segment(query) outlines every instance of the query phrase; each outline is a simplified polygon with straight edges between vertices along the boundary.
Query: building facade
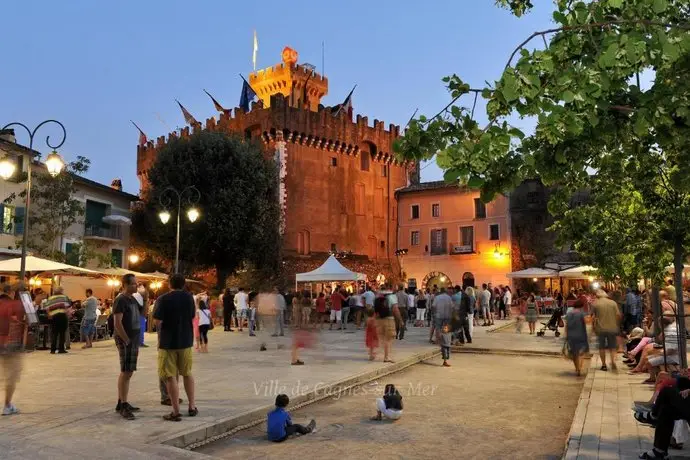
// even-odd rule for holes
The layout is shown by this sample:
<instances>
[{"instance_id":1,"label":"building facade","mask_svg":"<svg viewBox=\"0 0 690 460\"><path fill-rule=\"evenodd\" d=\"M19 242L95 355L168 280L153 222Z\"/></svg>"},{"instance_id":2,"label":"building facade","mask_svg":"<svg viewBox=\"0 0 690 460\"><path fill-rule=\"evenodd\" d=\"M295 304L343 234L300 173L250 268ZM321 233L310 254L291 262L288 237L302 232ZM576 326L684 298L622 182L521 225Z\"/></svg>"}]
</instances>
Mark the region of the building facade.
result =
<instances>
[{"instance_id":1,"label":"building facade","mask_svg":"<svg viewBox=\"0 0 690 460\"><path fill-rule=\"evenodd\" d=\"M500 195L490 203L484 205L479 198L479 192L440 181L416 184L397 190L398 212L398 244L401 269L409 286L421 289L454 285L475 286L490 282L497 286L510 284L505 274L511 271L510 249L511 245L509 202L507 197Z\"/></svg>"},{"instance_id":2,"label":"building facade","mask_svg":"<svg viewBox=\"0 0 690 460\"><path fill-rule=\"evenodd\" d=\"M250 74L249 82L259 98L246 113L242 108L221 112L219 118L208 118L205 123L183 129L139 146L137 152L137 169L143 197L148 189L147 173L160 150L170 139L180 136L185 137L198 130L223 131L263 141L266 154L272 156L280 166L280 199L284 217L282 225L284 254L288 257L307 259L313 257L321 261L328 252L349 252L375 262L394 263L397 210L395 190L408 184L408 176L415 164L398 162L393 155L393 141L400 136L400 127L392 124L386 127L382 121L376 120L370 125L368 118L359 115L353 120L351 107L347 103L339 107L323 107L320 99L328 93L328 80L307 67L297 64L297 53L287 47L283 54L283 63Z\"/></svg>"},{"instance_id":3,"label":"building facade","mask_svg":"<svg viewBox=\"0 0 690 460\"><path fill-rule=\"evenodd\" d=\"M108 186L80 176L73 175L75 192L73 198L84 204L84 216L68 228L62 240L53 242L55 249L65 253L67 262L75 265L79 265L79 256L76 252L77 245L87 244L93 253L102 255L88 261L87 267L95 268L109 257L118 266L126 268L129 244L130 206L138 197L121 191L121 186ZM0 232L0 257L5 259L15 257L20 253L22 236L24 228L25 202L20 195L25 189L26 183L17 179L26 171L26 164L39 154L17 143L13 130L0 133L0 157L7 155L16 165L14 176L8 180L0 180L0 196L3 200L14 195L13 200L0 204L0 216L2 216L2 228ZM35 161L32 168L45 170L45 164ZM31 208L32 215L40 210Z\"/></svg>"}]
</instances>

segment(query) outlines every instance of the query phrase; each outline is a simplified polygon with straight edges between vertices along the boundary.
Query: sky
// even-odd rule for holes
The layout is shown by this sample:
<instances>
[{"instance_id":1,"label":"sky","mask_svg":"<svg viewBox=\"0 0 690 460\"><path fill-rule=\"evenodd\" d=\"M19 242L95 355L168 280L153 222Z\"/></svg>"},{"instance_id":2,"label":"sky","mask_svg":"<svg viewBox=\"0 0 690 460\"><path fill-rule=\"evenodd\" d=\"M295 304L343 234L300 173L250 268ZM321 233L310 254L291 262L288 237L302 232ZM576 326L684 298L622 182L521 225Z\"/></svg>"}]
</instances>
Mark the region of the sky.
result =
<instances>
[{"instance_id":1,"label":"sky","mask_svg":"<svg viewBox=\"0 0 690 460\"><path fill-rule=\"evenodd\" d=\"M404 126L416 108L419 114L433 115L451 100L440 78L455 73L475 88L498 79L511 51L532 32L552 27L551 1L540 0L535 11L520 19L494 6L493 0L373 1L354 0L314 1L307 0L246 2L230 0L181 1L175 0L98 0L29 0L3 3L0 32L3 54L0 63L0 127L15 120L33 126L50 117L60 120L67 128L67 140L59 152L69 161L81 154L92 161L87 177L109 185L113 178L121 178L126 191L137 194L139 187L136 172L136 148L139 134L129 121L134 120L151 140L185 124L175 99L179 100L199 121L217 115L205 89L227 108L238 106L242 82L238 75L251 73L253 30L257 33L259 45L257 69L280 63L282 47L290 46L299 52L299 63L310 62L322 73L322 41L325 45L325 73L329 80L329 94L321 102L330 106L341 102L356 83L353 99L354 113ZM442 179L442 171L434 164L423 166L423 181ZM44 126L33 147L47 155L44 135L59 133ZM18 142L28 144L28 136L18 132ZM478 106L477 119L486 119Z\"/></svg>"}]
</instances>

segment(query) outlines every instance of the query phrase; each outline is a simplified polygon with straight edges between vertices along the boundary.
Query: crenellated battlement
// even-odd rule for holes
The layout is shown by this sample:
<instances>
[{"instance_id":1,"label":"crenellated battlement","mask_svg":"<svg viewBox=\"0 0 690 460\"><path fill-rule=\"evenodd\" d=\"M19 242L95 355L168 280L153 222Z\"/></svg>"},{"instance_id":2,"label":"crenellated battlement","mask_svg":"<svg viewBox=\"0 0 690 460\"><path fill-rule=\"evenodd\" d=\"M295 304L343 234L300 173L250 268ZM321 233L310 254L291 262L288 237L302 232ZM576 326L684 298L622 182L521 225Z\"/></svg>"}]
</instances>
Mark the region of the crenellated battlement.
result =
<instances>
[{"instance_id":1,"label":"crenellated battlement","mask_svg":"<svg viewBox=\"0 0 690 460\"><path fill-rule=\"evenodd\" d=\"M179 138L186 138L199 130L218 131L247 135L253 138L260 138L265 144L274 141L278 132L283 134L284 140L308 145L312 147L357 156L362 147L366 146L372 154L372 160L407 167L409 163L398 163L393 154L393 143L400 135L400 126L391 123L386 130L385 122L375 119L371 125L367 116L357 115L353 122L351 113L340 113L337 117L332 114L330 107L319 106L317 111L291 107L288 99L280 94L271 96L271 104L269 108L262 107L261 103L253 102L250 112L246 112L239 107L230 112L221 113L219 117L212 117L193 127L188 126L150 141L144 145L139 145L137 151L137 174L142 175L152 166L158 151L170 142Z\"/></svg>"}]
</instances>

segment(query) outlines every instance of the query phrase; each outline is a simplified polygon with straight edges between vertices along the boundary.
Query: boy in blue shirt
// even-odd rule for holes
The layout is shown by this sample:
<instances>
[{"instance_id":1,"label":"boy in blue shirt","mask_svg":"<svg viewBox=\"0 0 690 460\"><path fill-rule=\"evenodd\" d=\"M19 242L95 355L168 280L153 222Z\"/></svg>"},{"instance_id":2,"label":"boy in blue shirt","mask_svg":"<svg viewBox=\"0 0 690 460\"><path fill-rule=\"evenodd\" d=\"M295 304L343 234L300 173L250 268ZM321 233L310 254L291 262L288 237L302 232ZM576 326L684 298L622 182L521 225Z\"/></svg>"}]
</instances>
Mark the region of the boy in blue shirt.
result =
<instances>
[{"instance_id":1,"label":"boy in blue shirt","mask_svg":"<svg viewBox=\"0 0 690 460\"><path fill-rule=\"evenodd\" d=\"M293 424L286 408L289 403L289 398L286 394L281 394L276 397L275 404L276 408L267 414L267 429L268 439L274 442L280 442L284 441L291 435L298 433L304 435L312 432L316 426L316 422L312 419L306 427L299 424Z\"/></svg>"}]
</instances>

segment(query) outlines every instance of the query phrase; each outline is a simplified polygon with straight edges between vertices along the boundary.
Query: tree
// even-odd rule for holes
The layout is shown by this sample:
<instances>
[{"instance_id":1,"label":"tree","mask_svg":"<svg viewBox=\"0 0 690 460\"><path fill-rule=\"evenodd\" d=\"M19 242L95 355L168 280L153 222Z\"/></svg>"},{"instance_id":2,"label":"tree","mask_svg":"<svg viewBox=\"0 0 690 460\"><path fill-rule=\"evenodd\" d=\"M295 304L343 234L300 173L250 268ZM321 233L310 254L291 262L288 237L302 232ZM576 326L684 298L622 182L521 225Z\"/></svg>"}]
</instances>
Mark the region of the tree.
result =
<instances>
[{"instance_id":1,"label":"tree","mask_svg":"<svg viewBox=\"0 0 690 460\"><path fill-rule=\"evenodd\" d=\"M162 225L157 216L161 209L160 198L169 186L181 191L188 186L195 186L200 193L199 209L202 216L193 224L182 215L181 222L180 258L187 272L193 267L217 269L217 288L224 288L227 277L246 262L252 264L267 277L277 276L281 258L279 226L281 215L278 198L278 178L277 167L271 159L267 159L260 144L236 136L218 132L200 131L186 138L174 139L161 149L154 165L149 171L150 190L145 202L145 210L134 214L133 233L134 244L144 245L154 252L172 261L175 251L175 209L169 209L173 215L171 225ZM183 202L182 213L188 207Z\"/></svg>"},{"instance_id":2,"label":"tree","mask_svg":"<svg viewBox=\"0 0 690 460\"><path fill-rule=\"evenodd\" d=\"M76 161L68 163L62 172L53 178L44 168L35 168L32 172L31 207L29 219L29 233L28 248L40 256L54 260L65 261L65 254L61 251L63 238L70 236L68 232L72 225L80 223L85 211L83 203L75 198L76 187L74 181L74 176L86 174L90 165L90 160L82 156L78 156ZM13 193L3 201L7 204L12 203L16 198L26 199L26 191L17 194ZM15 216L15 224L23 224L23 216ZM26 181L26 174L16 179L21 182ZM17 245L22 245L20 240Z\"/></svg>"},{"instance_id":3,"label":"tree","mask_svg":"<svg viewBox=\"0 0 690 460\"><path fill-rule=\"evenodd\" d=\"M595 260L604 274L631 277L641 275L657 280L663 275L663 265L672 258L676 271L675 279L679 316L683 318L682 270L690 225L690 141L690 81L686 78L690 67L690 6L686 0L603 0L593 2L558 0L553 15L558 27L534 33L513 51L499 80L475 91L486 100L487 127L480 127L469 110L456 104L460 97L474 91L456 75L444 78L454 100L436 116L414 120L396 149L409 159L428 159L436 151L447 181L459 181L481 190L482 200L489 201L495 194L513 189L523 178L539 176L548 185L559 185L548 206L560 229L576 239L576 246ZM584 187L592 187L594 204L578 210L568 206L568 194ZM509 123L513 116L536 118L536 129L529 137ZM498 1L520 15L527 2ZM528 49L538 37L543 39L544 47ZM685 341L681 341L680 355L685 365Z\"/></svg>"}]
</instances>

